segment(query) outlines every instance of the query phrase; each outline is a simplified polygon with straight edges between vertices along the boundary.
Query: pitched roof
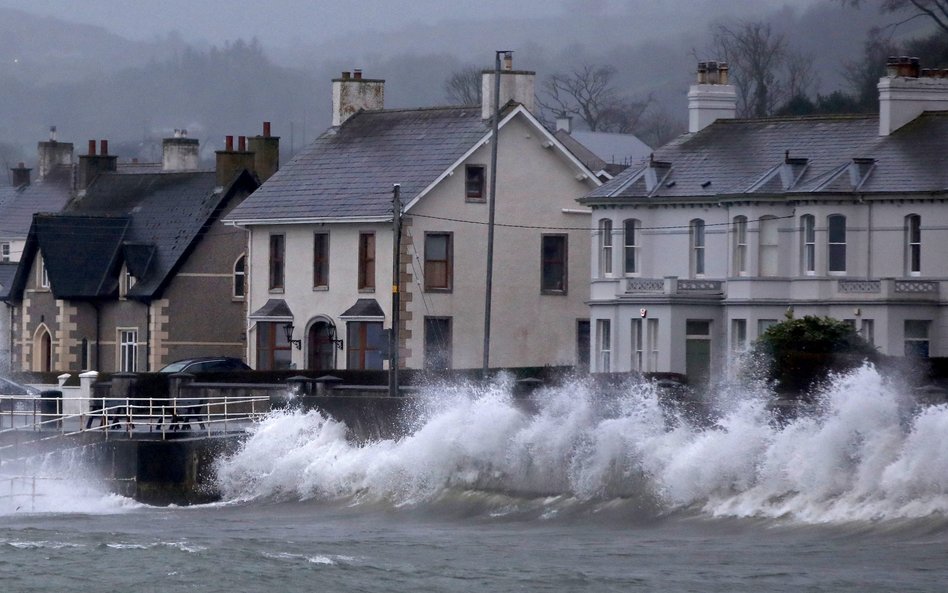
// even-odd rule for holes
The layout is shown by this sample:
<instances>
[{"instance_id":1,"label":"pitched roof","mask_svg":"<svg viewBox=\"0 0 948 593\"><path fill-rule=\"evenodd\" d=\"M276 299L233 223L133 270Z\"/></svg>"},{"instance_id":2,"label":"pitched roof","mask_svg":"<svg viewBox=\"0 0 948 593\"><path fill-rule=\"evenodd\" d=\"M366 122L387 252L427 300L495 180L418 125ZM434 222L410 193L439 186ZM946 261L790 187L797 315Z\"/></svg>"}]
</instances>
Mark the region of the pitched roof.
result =
<instances>
[{"instance_id":1,"label":"pitched roof","mask_svg":"<svg viewBox=\"0 0 948 593\"><path fill-rule=\"evenodd\" d=\"M212 172L175 172L171 173L101 174L82 196L73 201L65 212L54 215L39 215L35 217L24 251L23 265L19 267L13 289L19 293L24 286L32 258L38 251L42 253L54 296L65 299L85 299L108 298L116 292L121 264L125 264L137 281L126 296L147 300L159 294L196 243L217 219L222 209L239 186L251 191L257 184L249 173L244 172L226 189L216 187L216 175Z\"/></svg>"},{"instance_id":2,"label":"pitched roof","mask_svg":"<svg viewBox=\"0 0 948 593\"><path fill-rule=\"evenodd\" d=\"M12 286L13 279L16 271L17 265L16 263L8 262L2 262L0 265L0 301L5 300Z\"/></svg>"},{"instance_id":3,"label":"pitched roof","mask_svg":"<svg viewBox=\"0 0 948 593\"><path fill-rule=\"evenodd\" d=\"M380 218L391 217L392 185L400 183L402 199L406 204L419 195L445 171L490 131L490 121L482 121L479 107L461 107L368 111L359 112L337 128L328 130L276 173L258 190L227 216L228 220L245 221L296 219Z\"/></svg>"},{"instance_id":4,"label":"pitched roof","mask_svg":"<svg viewBox=\"0 0 948 593\"><path fill-rule=\"evenodd\" d=\"M61 181L57 178L48 178L24 186L0 188L0 237L7 238L25 238L28 233L34 213L49 212L60 212L67 204L71 195L69 184Z\"/></svg>"},{"instance_id":5,"label":"pitched roof","mask_svg":"<svg viewBox=\"0 0 948 593\"><path fill-rule=\"evenodd\" d=\"M948 112L928 112L887 136L878 136L878 116L830 116L737 120L719 120L697 133L684 135L654 153L654 160L671 164L668 173L659 184L646 182L648 163L628 169L580 200L585 203L624 198L656 201L694 198L713 199L746 195L790 196L808 194L932 192L948 190L948 171L940 164L948 148Z\"/></svg>"}]
</instances>

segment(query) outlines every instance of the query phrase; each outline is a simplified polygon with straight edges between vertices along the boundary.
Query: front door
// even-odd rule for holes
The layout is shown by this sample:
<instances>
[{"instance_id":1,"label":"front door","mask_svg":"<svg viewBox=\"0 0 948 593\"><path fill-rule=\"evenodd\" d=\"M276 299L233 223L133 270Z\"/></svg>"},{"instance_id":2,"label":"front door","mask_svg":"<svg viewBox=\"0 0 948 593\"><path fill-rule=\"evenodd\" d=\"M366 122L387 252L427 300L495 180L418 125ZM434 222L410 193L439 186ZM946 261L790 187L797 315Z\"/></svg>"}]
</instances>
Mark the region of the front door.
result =
<instances>
[{"instance_id":1,"label":"front door","mask_svg":"<svg viewBox=\"0 0 948 593\"><path fill-rule=\"evenodd\" d=\"M711 355L711 322L706 320L686 320L686 372L689 384L695 386L702 386L707 385L710 379Z\"/></svg>"},{"instance_id":2,"label":"front door","mask_svg":"<svg viewBox=\"0 0 948 593\"><path fill-rule=\"evenodd\" d=\"M334 362L335 346L330 336L330 327L329 323L323 322L318 322L311 325L308 335L308 350L307 369L318 371L326 371L334 369Z\"/></svg>"}]
</instances>

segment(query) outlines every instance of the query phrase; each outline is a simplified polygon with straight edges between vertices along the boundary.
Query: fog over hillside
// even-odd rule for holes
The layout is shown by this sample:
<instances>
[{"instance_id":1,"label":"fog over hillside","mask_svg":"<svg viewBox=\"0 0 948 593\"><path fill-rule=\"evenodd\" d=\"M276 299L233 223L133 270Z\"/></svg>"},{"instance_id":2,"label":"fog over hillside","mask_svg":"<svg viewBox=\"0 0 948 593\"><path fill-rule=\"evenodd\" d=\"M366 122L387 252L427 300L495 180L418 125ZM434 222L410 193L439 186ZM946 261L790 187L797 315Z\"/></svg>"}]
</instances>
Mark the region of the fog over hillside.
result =
<instances>
[{"instance_id":1,"label":"fog over hillside","mask_svg":"<svg viewBox=\"0 0 948 593\"><path fill-rule=\"evenodd\" d=\"M394 108L445 104L444 80L464 66L491 67L495 49L514 49L516 67L537 70L538 81L579 64L602 64L616 67L615 85L633 97L648 97L673 117L685 119L685 96L697 59L708 59L713 24L765 18L799 50L811 56L817 80L813 91L828 92L843 86L843 62L860 56L868 29L892 19L871 9L853 10L828 0L790 2L753 0L586 0L454 3L426 0L408 3L368 0L354 13L349 2L280 0L267 3L167 0L159 4L53 0L28 5L12 0L0 0L0 165L7 167L19 160L34 163L36 141L45 139L49 125L58 126L59 138L83 147L89 138L107 138L120 158L155 158L160 138L183 126L201 141L206 156L221 145L225 134L258 134L261 122L268 119L281 139L285 157L321 132L330 122L330 79L346 69L361 68L369 77L386 79L386 105Z\"/></svg>"}]
</instances>

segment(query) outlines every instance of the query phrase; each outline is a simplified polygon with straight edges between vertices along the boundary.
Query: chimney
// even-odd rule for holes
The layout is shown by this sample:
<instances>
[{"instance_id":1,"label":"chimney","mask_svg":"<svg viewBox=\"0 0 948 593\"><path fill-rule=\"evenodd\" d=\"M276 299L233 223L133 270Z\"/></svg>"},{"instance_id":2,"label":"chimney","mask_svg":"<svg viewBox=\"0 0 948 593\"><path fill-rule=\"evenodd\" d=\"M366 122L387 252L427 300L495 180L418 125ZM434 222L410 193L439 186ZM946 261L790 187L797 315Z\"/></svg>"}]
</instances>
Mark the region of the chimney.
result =
<instances>
[{"instance_id":1,"label":"chimney","mask_svg":"<svg viewBox=\"0 0 948 593\"><path fill-rule=\"evenodd\" d=\"M246 150L246 139L243 135L238 138L238 149L234 151L233 135L228 135L225 139L225 150L216 151L216 173L217 185L223 187L231 183L242 170L254 171L254 153Z\"/></svg>"},{"instance_id":2,"label":"chimney","mask_svg":"<svg viewBox=\"0 0 948 593\"><path fill-rule=\"evenodd\" d=\"M556 131L565 131L567 134L571 134L571 130L572 118L567 116L556 118Z\"/></svg>"},{"instance_id":3,"label":"chimney","mask_svg":"<svg viewBox=\"0 0 948 593\"><path fill-rule=\"evenodd\" d=\"M921 69L918 58L900 57L890 57L887 62L885 75L878 84L880 109L879 126L879 136L887 136L927 111L939 111L948 110L948 78L944 78L944 72L939 70Z\"/></svg>"},{"instance_id":4,"label":"chimney","mask_svg":"<svg viewBox=\"0 0 948 593\"><path fill-rule=\"evenodd\" d=\"M689 133L695 133L703 129L718 119L735 119L737 107L737 96L735 87L729 83L729 68L727 63L711 61L698 63L697 80L690 88L688 95L689 123Z\"/></svg>"},{"instance_id":5,"label":"chimney","mask_svg":"<svg viewBox=\"0 0 948 593\"><path fill-rule=\"evenodd\" d=\"M513 70L512 52L506 52L503 59L502 68L500 72L500 103L501 107L512 101L523 105L528 111L535 112L535 71ZM482 70L482 119L486 120L492 118L496 110L493 99L494 95L494 70Z\"/></svg>"},{"instance_id":6,"label":"chimney","mask_svg":"<svg viewBox=\"0 0 948 593\"><path fill-rule=\"evenodd\" d=\"M11 169L12 174L11 177L12 186L16 188L18 187L27 186L30 184L30 174L32 169L26 168L25 163L20 162L17 167Z\"/></svg>"},{"instance_id":7,"label":"chimney","mask_svg":"<svg viewBox=\"0 0 948 593\"><path fill-rule=\"evenodd\" d=\"M38 142L37 150L38 154L38 177L40 180L45 179L55 170L62 167L71 167L73 163L73 143L57 142L57 131L56 126L51 126L49 140Z\"/></svg>"},{"instance_id":8,"label":"chimney","mask_svg":"<svg viewBox=\"0 0 948 593\"><path fill-rule=\"evenodd\" d=\"M108 150L108 141L103 139L99 144L100 148L98 156L96 153L96 145L95 140L90 140L88 146L88 155L79 155L79 162L77 186L77 190L82 191L88 188L89 186L99 174L106 172L113 172L117 170L117 156L109 155Z\"/></svg>"},{"instance_id":9,"label":"chimney","mask_svg":"<svg viewBox=\"0 0 948 593\"><path fill-rule=\"evenodd\" d=\"M254 155L254 169L260 182L263 183L279 170L279 137L271 136L271 129L270 122L263 122L263 134L259 136L249 137L248 142L249 149Z\"/></svg>"},{"instance_id":10,"label":"chimney","mask_svg":"<svg viewBox=\"0 0 948 593\"><path fill-rule=\"evenodd\" d=\"M384 80L363 78L361 70L355 70L352 75L348 72L342 72L341 78L333 79L332 84L332 126L339 126L360 110L380 110L384 108Z\"/></svg>"},{"instance_id":11,"label":"chimney","mask_svg":"<svg viewBox=\"0 0 948 593\"><path fill-rule=\"evenodd\" d=\"M186 129L175 129L173 137L163 139L162 148L163 148L162 171L193 171L199 169L199 141L188 137Z\"/></svg>"}]
</instances>

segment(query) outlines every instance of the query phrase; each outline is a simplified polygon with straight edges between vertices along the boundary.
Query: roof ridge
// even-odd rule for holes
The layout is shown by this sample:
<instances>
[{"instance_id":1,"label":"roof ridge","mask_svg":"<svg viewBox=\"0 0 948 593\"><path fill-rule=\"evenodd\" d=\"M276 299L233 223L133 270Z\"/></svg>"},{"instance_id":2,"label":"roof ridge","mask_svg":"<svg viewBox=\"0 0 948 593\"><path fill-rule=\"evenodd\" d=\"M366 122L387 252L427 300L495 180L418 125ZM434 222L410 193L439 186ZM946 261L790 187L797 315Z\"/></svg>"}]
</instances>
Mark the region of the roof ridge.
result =
<instances>
[{"instance_id":1,"label":"roof ridge","mask_svg":"<svg viewBox=\"0 0 948 593\"><path fill-rule=\"evenodd\" d=\"M768 123L819 121L831 120L848 121L867 119L878 119L879 115L875 113L869 114L822 114L808 115L786 116L770 116L758 118L747 118L719 119L714 122L716 124L734 124L757 123Z\"/></svg>"}]
</instances>

